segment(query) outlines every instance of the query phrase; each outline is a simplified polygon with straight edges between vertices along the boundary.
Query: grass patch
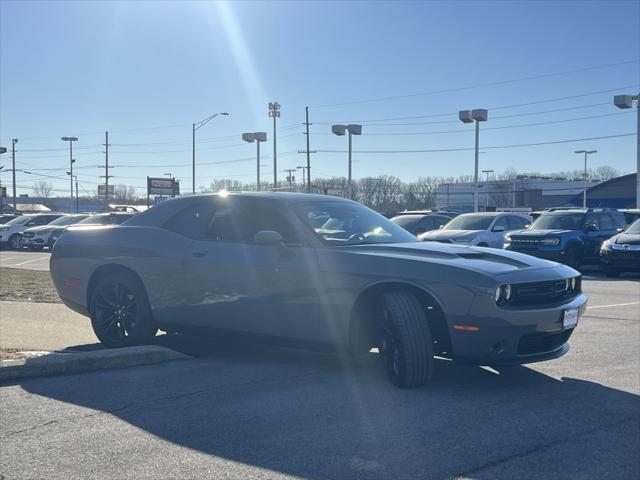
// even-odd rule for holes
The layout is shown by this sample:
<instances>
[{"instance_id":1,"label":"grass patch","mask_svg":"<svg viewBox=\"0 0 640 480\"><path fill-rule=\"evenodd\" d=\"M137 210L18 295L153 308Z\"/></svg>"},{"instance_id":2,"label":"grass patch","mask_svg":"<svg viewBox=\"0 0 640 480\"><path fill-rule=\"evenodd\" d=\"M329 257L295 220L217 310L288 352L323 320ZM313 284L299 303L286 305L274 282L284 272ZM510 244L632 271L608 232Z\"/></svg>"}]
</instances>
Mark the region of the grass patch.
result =
<instances>
[{"instance_id":1,"label":"grass patch","mask_svg":"<svg viewBox=\"0 0 640 480\"><path fill-rule=\"evenodd\" d=\"M38 271L0 267L0 301L15 301L30 302L53 303L61 303L48 271Z\"/></svg>"}]
</instances>

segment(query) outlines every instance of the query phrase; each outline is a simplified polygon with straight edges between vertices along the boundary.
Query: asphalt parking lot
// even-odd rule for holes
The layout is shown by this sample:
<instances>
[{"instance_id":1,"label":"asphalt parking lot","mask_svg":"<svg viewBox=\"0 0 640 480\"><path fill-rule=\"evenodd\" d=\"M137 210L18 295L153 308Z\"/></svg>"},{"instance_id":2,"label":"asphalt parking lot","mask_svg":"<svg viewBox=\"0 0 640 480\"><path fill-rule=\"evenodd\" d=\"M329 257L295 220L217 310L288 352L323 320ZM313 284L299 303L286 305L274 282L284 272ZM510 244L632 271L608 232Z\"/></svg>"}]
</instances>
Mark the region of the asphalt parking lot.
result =
<instances>
[{"instance_id":1,"label":"asphalt parking lot","mask_svg":"<svg viewBox=\"0 0 640 480\"><path fill-rule=\"evenodd\" d=\"M0 267L15 268L48 271L50 254L48 251L40 252L20 251L4 250L0 250Z\"/></svg>"},{"instance_id":2,"label":"asphalt parking lot","mask_svg":"<svg viewBox=\"0 0 640 480\"><path fill-rule=\"evenodd\" d=\"M264 344L171 335L158 338L161 343L197 357L158 365L20 381L0 387L0 476L10 478L243 478L554 479L638 479L640 473L640 282L638 277L622 279L588 279L583 283L591 303L571 340L571 350L564 358L500 372L439 361L433 383L419 390L399 390L387 383L375 353L356 359L331 354L279 348Z\"/></svg>"}]
</instances>

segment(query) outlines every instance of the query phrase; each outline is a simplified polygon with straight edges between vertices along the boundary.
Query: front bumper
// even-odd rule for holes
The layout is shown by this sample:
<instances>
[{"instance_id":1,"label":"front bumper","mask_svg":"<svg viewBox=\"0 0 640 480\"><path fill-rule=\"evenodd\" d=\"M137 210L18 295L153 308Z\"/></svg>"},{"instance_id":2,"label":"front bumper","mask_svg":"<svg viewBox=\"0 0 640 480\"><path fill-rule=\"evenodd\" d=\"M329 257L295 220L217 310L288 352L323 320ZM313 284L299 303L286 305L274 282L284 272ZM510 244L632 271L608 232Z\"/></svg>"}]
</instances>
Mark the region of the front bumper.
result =
<instances>
[{"instance_id":1,"label":"front bumper","mask_svg":"<svg viewBox=\"0 0 640 480\"><path fill-rule=\"evenodd\" d=\"M25 238L23 235L23 245L28 247L31 246L43 247L48 245L48 237L35 237Z\"/></svg>"},{"instance_id":2,"label":"front bumper","mask_svg":"<svg viewBox=\"0 0 640 480\"><path fill-rule=\"evenodd\" d=\"M601 250L600 257L601 263L604 268L628 272L640 272L640 251L608 250Z\"/></svg>"},{"instance_id":3,"label":"front bumper","mask_svg":"<svg viewBox=\"0 0 640 480\"><path fill-rule=\"evenodd\" d=\"M478 330L458 330L450 324L450 332L452 347L452 358L460 362L487 365L513 365L537 362L558 358L569 351L568 341L576 326L569 328L563 328L563 317L566 310L577 309L580 317L585 313L587 302L587 295L579 294L576 298L564 303L546 307L501 308L496 305L494 299L487 296L476 298L469 313L478 312L464 321L469 325L477 326Z\"/></svg>"},{"instance_id":4,"label":"front bumper","mask_svg":"<svg viewBox=\"0 0 640 480\"><path fill-rule=\"evenodd\" d=\"M566 251L559 249L552 249L520 248L514 248L510 245L506 245L505 250L507 250L527 254L532 256L546 260L554 261L559 263L563 263L565 256Z\"/></svg>"}]
</instances>

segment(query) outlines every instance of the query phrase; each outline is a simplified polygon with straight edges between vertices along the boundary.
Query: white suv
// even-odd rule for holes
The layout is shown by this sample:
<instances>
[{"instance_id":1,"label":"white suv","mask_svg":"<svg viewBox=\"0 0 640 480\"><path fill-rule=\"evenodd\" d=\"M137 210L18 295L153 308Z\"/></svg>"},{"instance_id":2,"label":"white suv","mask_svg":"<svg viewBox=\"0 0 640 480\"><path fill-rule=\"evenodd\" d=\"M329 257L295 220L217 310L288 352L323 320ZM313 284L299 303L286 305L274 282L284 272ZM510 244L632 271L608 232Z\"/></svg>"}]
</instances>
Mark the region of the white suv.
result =
<instances>
[{"instance_id":1,"label":"white suv","mask_svg":"<svg viewBox=\"0 0 640 480\"><path fill-rule=\"evenodd\" d=\"M533 221L529 215L506 212L488 212L486 213L471 213L460 215L453 219L440 230L431 231L419 236L420 240L441 242L462 245L503 248L505 233L526 228Z\"/></svg>"},{"instance_id":2,"label":"white suv","mask_svg":"<svg viewBox=\"0 0 640 480\"><path fill-rule=\"evenodd\" d=\"M22 245L22 240L21 236L22 232L28 228L47 224L61 216L61 214L28 214L16 218L0 226L0 246L4 246L8 245L10 249L19 249Z\"/></svg>"}]
</instances>

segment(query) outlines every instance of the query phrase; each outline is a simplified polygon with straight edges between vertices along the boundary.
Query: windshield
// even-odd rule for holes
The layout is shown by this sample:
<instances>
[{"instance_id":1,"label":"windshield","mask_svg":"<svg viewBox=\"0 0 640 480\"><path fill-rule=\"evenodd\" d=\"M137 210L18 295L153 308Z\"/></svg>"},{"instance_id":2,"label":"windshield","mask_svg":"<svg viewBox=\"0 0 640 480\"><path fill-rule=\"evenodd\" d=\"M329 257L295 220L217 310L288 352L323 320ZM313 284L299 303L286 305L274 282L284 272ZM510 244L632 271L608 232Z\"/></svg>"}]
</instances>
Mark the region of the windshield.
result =
<instances>
[{"instance_id":1,"label":"windshield","mask_svg":"<svg viewBox=\"0 0 640 480\"><path fill-rule=\"evenodd\" d=\"M407 215L403 215L395 217L390 220L397 225L405 229L410 229L418 223L423 216Z\"/></svg>"},{"instance_id":2,"label":"windshield","mask_svg":"<svg viewBox=\"0 0 640 480\"><path fill-rule=\"evenodd\" d=\"M324 242L329 245L346 245L370 243L392 243L417 242L416 238L408 232L381 215L363 205L339 202L323 202L319 203L302 205L299 209L300 217L315 233ZM318 217L327 219L322 225L316 226Z\"/></svg>"},{"instance_id":3,"label":"windshield","mask_svg":"<svg viewBox=\"0 0 640 480\"><path fill-rule=\"evenodd\" d=\"M5 225L18 225L23 224L30 220L33 217L27 216L20 216L6 223Z\"/></svg>"},{"instance_id":4,"label":"windshield","mask_svg":"<svg viewBox=\"0 0 640 480\"><path fill-rule=\"evenodd\" d=\"M540 216L531 226L528 230L584 230L584 223L585 215L581 213L547 213Z\"/></svg>"},{"instance_id":5,"label":"windshield","mask_svg":"<svg viewBox=\"0 0 640 480\"><path fill-rule=\"evenodd\" d=\"M626 229L625 233L632 234L640 234L640 219L638 220L637 220L633 223Z\"/></svg>"},{"instance_id":6,"label":"windshield","mask_svg":"<svg viewBox=\"0 0 640 480\"><path fill-rule=\"evenodd\" d=\"M108 214L101 214L97 215L93 215L77 223L79 225L85 224L100 225L105 225L111 223Z\"/></svg>"},{"instance_id":7,"label":"windshield","mask_svg":"<svg viewBox=\"0 0 640 480\"><path fill-rule=\"evenodd\" d=\"M61 226L68 225L74 223L75 223L76 217L72 216L62 216L49 223L47 226Z\"/></svg>"},{"instance_id":8,"label":"windshield","mask_svg":"<svg viewBox=\"0 0 640 480\"><path fill-rule=\"evenodd\" d=\"M452 220L443 227L443 230L487 230L495 217L491 216L481 215L465 214L457 217Z\"/></svg>"}]
</instances>

